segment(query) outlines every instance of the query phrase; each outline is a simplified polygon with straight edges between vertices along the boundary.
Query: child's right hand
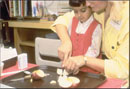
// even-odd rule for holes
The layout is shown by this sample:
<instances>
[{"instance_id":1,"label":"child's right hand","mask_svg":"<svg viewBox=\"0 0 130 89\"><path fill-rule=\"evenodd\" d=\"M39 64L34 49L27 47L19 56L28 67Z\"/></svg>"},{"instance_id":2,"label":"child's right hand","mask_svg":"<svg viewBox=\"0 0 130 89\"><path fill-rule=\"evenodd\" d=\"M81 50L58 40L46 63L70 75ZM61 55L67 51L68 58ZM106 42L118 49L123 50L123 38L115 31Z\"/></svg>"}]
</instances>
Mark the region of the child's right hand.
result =
<instances>
[{"instance_id":1,"label":"child's right hand","mask_svg":"<svg viewBox=\"0 0 130 89\"><path fill-rule=\"evenodd\" d=\"M64 42L66 43L62 43L58 49L58 55L59 57L62 61L67 59L71 56L72 52L72 43L70 42Z\"/></svg>"}]
</instances>

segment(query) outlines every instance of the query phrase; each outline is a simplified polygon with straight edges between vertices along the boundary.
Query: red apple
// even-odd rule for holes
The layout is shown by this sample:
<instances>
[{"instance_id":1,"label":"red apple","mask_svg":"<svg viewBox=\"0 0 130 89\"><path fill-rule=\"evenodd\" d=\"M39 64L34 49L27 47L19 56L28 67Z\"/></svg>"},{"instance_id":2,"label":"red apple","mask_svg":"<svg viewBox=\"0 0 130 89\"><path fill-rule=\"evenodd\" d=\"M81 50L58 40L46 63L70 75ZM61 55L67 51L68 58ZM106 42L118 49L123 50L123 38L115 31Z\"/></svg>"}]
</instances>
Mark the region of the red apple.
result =
<instances>
[{"instance_id":1,"label":"red apple","mask_svg":"<svg viewBox=\"0 0 130 89\"><path fill-rule=\"evenodd\" d=\"M72 82L72 84L71 88L75 88L79 85L80 81L79 78L75 77L71 77L73 76L69 77L68 76L67 80Z\"/></svg>"},{"instance_id":2,"label":"red apple","mask_svg":"<svg viewBox=\"0 0 130 89\"><path fill-rule=\"evenodd\" d=\"M36 70L32 72L32 77L34 80L38 80L43 78L45 75L43 71L41 70Z\"/></svg>"},{"instance_id":3,"label":"red apple","mask_svg":"<svg viewBox=\"0 0 130 89\"><path fill-rule=\"evenodd\" d=\"M58 80L59 86L63 88L70 88L72 86L72 82L68 81L67 78L68 77L60 76Z\"/></svg>"},{"instance_id":4,"label":"red apple","mask_svg":"<svg viewBox=\"0 0 130 89\"><path fill-rule=\"evenodd\" d=\"M76 88L80 82L80 80L76 77L69 77L65 76L67 77L63 76L60 76L58 80L59 84L62 88Z\"/></svg>"}]
</instances>

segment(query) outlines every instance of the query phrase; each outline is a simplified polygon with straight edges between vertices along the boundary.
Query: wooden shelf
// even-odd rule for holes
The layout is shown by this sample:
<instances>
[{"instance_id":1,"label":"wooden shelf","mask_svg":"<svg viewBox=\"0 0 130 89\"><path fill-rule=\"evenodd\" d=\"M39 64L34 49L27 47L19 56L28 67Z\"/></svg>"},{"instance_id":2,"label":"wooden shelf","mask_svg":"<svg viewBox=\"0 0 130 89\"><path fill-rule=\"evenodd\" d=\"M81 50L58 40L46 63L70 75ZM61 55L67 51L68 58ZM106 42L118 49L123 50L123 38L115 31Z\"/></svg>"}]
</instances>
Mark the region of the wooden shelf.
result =
<instances>
[{"instance_id":1,"label":"wooden shelf","mask_svg":"<svg viewBox=\"0 0 130 89\"><path fill-rule=\"evenodd\" d=\"M9 27L13 27L14 29L14 43L17 50L18 54L22 53L26 53L28 54L28 58L30 63L35 63L35 42L34 42L36 37L44 37L46 34L51 33L52 33L52 29L51 31L50 27L53 23L53 21L40 21L42 20L36 21L38 20L34 21L28 20L29 21L25 20L27 21L21 20L14 20L16 21L12 20L14 21L8 21L8 25Z\"/></svg>"},{"instance_id":2,"label":"wooden shelf","mask_svg":"<svg viewBox=\"0 0 130 89\"><path fill-rule=\"evenodd\" d=\"M53 23L53 21L42 21L38 20L40 21L8 21L8 23L9 27L22 28L30 28L43 29L50 29L50 27Z\"/></svg>"},{"instance_id":3,"label":"wooden shelf","mask_svg":"<svg viewBox=\"0 0 130 89\"><path fill-rule=\"evenodd\" d=\"M19 43L20 45L27 46L35 47L35 43L30 41L23 41Z\"/></svg>"}]
</instances>

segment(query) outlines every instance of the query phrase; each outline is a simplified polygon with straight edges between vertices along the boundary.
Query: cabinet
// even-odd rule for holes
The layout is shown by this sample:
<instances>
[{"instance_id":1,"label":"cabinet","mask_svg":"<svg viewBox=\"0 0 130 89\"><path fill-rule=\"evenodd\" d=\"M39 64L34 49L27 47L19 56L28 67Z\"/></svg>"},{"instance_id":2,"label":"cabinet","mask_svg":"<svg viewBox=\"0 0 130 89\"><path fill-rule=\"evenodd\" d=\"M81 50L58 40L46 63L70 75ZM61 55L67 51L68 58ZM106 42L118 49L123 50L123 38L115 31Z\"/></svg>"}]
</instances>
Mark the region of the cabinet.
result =
<instances>
[{"instance_id":1,"label":"cabinet","mask_svg":"<svg viewBox=\"0 0 130 89\"><path fill-rule=\"evenodd\" d=\"M17 50L18 54L23 53L24 53L24 52L28 54L28 61L31 63L35 63L35 38L38 37L44 37L45 34L52 32L52 30L50 30L50 27L53 22L54 21L8 21L8 25L9 27L13 27L14 31L14 44Z\"/></svg>"}]
</instances>

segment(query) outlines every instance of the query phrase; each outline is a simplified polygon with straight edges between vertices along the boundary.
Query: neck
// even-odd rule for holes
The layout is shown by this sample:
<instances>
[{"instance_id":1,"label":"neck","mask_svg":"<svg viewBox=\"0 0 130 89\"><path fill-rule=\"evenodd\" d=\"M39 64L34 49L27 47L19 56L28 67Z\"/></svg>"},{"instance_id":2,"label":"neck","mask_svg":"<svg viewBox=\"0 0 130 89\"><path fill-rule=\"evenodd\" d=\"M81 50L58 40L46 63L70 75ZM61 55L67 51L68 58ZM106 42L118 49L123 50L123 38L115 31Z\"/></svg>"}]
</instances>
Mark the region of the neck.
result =
<instances>
[{"instance_id":1,"label":"neck","mask_svg":"<svg viewBox=\"0 0 130 89\"><path fill-rule=\"evenodd\" d=\"M105 10L105 19L104 23L106 23L107 19L109 18L112 5L112 3L108 2L107 6Z\"/></svg>"}]
</instances>

